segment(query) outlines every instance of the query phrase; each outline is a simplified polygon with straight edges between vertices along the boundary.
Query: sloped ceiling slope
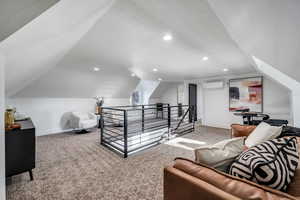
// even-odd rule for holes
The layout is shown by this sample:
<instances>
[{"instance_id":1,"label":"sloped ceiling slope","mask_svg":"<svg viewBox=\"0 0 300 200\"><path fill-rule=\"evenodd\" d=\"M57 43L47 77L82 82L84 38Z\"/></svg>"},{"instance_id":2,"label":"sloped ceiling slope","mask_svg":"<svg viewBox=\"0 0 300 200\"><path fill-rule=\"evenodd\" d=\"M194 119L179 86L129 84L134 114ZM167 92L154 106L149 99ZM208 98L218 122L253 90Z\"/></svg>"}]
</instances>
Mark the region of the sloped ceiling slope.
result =
<instances>
[{"instance_id":1,"label":"sloped ceiling slope","mask_svg":"<svg viewBox=\"0 0 300 200\"><path fill-rule=\"evenodd\" d=\"M101 96L124 97L128 98L137 84L138 78L131 77L131 73L135 73L141 80L156 80L160 78L169 81L175 81L223 74L223 68L229 68L233 74L254 71L246 58L228 34L220 21L210 8L208 3L204 0L190 0L186 2L175 0L167 0L163 1L153 0L143 1L128 0L126 1L116 1L107 13L100 18L97 22L71 50L56 63L54 68L21 91L15 96L33 96L37 95L59 97L79 97L97 95ZM174 41L166 42L161 39L165 33L172 33ZM101 70L93 75L92 68L98 66ZM202 56L209 56L209 61L203 61ZM152 68L157 68L159 72L153 72ZM56 77L55 84L51 82ZM121 91L115 94L114 90Z\"/></svg>"},{"instance_id":2,"label":"sloped ceiling slope","mask_svg":"<svg viewBox=\"0 0 300 200\"><path fill-rule=\"evenodd\" d=\"M56 4L41 15L0 43L0 50L6 58L6 64L5 68L6 76L6 92L8 96L13 95L28 85L57 64L66 54L97 21L112 5L114 1L112 0L91 0L85 1L63 0Z\"/></svg>"},{"instance_id":3,"label":"sloped ceiling slope","mask_svg":"<svg viewBox=\"0 0 300 200\"><path fill-rule=\"evenodd\" d=\"M166 0L162 1L158 0L129 0L127 1L119 1L115 5L97 24L85 37L74 50L73 57L83 56L100 61L106 60L110 60L126 66L135 73L142 79L158 80L159 77L165 80L172 81L197 78L222 74L223 68L230 68L233 73L239 73L248 72L253 70L245 57L227 33L222 24L211 10L205 0L191 0L187 1L173 0ZM165 42L161 39L165 33L171 33L175 39L169 42ZM201 58L208 55L209 60L205 62ZM152 73L152 68L157 68L159 73Z\"/></svg>"},{"instance_id":4,"label":"sloped ceiling slope","mask_svg":"<svg viewBox=\"0 0 300 200\"><path fill-rule=\"evenodd\" d=\"M0 41L4 40L6 38L13 33L38 16L46 10L52 6L60 0L5 0L1 0L0 5Z\"/></svg>"},{"instance_id":5,"label":"sloped ceiling slope","mask_svg":"<svg viewBox=\"0 0 300 200\"><path fill-rule=\"evenodd\" d=\"M159 98L163 96L167 91L175 88L175 89L181 84L183 84L183 82L161 82L159 85L152 94L151 97L152 98Z\"/></svg>"},{"instance_id":6,"label":"sloped ceiling slope","mask_svg":"<svg viewBox=\"0 0 300 200\"><path fill-rule=\"evenodd\" d=\"M139 81L139 79L135 77L131 77L127 69L117 66L116 67L112 66L108 67L102 66L101 70L97 72L93 71L93 66L98 66L94 64L96 63L84 62L74 64L61 63L56 67L43 75L37 80L28 85L27 87L16 94L12 97L24 98L28 97L63 98L88 98L96 96L99 96L115 98L129 98Z\"/></svg>"},{"instance_id":7,"label":"sloped ceiling slope","mask_svg":"<svg viewBox=\"0 0 300 200\"><path fill-rule=\"evenodd\" d=\"M102 96L122 97L132 92L137 83L138 79L129 75L134 72L141 80L157 80L161 78L167 81L175 81L222 75L224 68L229 68L231 74L251 73L254 69L247 58L232 39L221 22L212 10L206 0L191 0L187 1L177 0L118 0L112 6L112 1L106 0L99 1L95 0L83 1L72 1L66 0L58 3L38 18L9 38L0 45L0 49L5 53L8 59L7 76L7 92L12 95L19 96L36 96L71 97L91 96L97 93ZM167 42L163 41L162 36L167 33L172 33L174 40ZM92 67L102 68L98 73L93 74ZM114 94L112 88L119 88L120 94ZM107 80L123 80L118 82L107 84ZM209 57L207 61L201 60L205 56ZM157 68L158 72L152 72L153 68ZM82 87L76 88L80 82ZM110 90L111 94L104 92ZM66 6L68 2L70 7Z\"/></svg>"},{"instance_id":8,"label":"sloped ceiling slope","mask_svg":"<svg viewBox=\"0 0 300 200\"><path fill-rule=\"evenodd\" d=\"M206 0L190 0L186 1L178 0L132 0L140 8L154 21L159 21L161 29L157 36L150 42L159 42L161 45L161 34L168 32L174 35L174 42L167 45L163 44L163 46L159 48L148 49L144 54L148 53L147 56L141 56L145 59L140 61L140 66L144 63L151 63L153 57L161 63L161 67L169 80L174 81L181 79L192 79L210 76L221 75L224 68L229 68L232 73L243 73L252 72L253 70L249 62L231 38L222 24L210 7ZM204 63L202 59L203 56L208 56L209 60ZM153 66L157 63L152 62ZM153 43L157 47L157 43ZM169 79L168 75L172 76Z\"/></svg>"},{"instance_id":9,"label":"sloped ceiling slope","mask_svg":"<svg viewBox=\"0 0 300 200\"><path fill-rule=\"evenodd\" d=\"M233 73L239 73L248 72L253 70L246 58L229 36L221 23L211 10L206 1L191 0L187 2L179 1L159 1L155 0L147 1L128 1L117 1L107 14L100 19L94 27L72 50L65 59L69 62L73 62L77 60L89 60L104 66L114 65L123 66L138 75L141 79L152 80L162 79L172 81L219 75L223 73L223 68L230 68ZM169 42L164 42L162 39L163 35L169 32L174 36L174 40ZM201 60L203 56L208 56L210 60L206 61ZM152 68L158 68L157 74L152 72ZM161 5L163 9L153 6L157 4Z\"/></svg>"},{"instance_id":10,"label":"sloped ceiling slope","mask_svg":"<svg viewBox=\"0 0 300 200\"><path fill-rule=\"evenodd\" d=\"M232 37L243 51L250 57L255 56L296 80L300 82L300 58L299 54L300 50L300 0L244 0L243 1L237 0L226 1L212 0L208 0L211 6Z\"/></svg>"}]
</instances>

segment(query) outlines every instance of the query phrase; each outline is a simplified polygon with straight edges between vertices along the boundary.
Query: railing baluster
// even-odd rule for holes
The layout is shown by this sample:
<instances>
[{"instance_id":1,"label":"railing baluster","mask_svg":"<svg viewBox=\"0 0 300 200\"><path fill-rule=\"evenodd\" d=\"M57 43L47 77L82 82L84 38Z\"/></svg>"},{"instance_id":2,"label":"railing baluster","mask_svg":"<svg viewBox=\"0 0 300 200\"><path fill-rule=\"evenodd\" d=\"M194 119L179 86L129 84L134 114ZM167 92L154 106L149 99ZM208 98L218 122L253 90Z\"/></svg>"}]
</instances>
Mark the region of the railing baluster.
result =
<instances>
[{"instance_id":1,"label":"railing baluster","mask_svg":"<svg viewBox=\"0 0 300 200\"><path fill-rule=\"evenodd\" d=\"M128 111L124 110L124 158L127 158L128 154L128 123L127 119L128 120L127 116L127 112Z\"/></svg>"},{"instance_id":2,"label":"railing baluster","mask_svg":"<svg viewBox=\"0 0 300 200\"><path fill-rule=\"evenodd\" d=\"M142 132L140 132L140 144L142 141L142 133L144 133L145 123L145 112L144 108L145 108L143 104L142 106Z\"/></svg>"},{"instance_id":3,"label":"railing baluster","mask_svg":"<svg viewBox=\"0 0 300 200\"><path fill-rule=\"evenodd\" d=\"M168 105L168 140L170 138L171 124L171 108L169 103Z\"/></svg>"},{"instance_id":4,"label":"railing baluster","mask_svg":"<svg viewBox=\"0 0 300 200\"><path fill-rule=\"evenodd\" d=\"M144 132L144 127L145 119L145 115L144 104L142 107L142 132Z\"/></svg>"},{"instance_id":5,"label":"railing baluster","mask_svg":"<svg viewBox=\"0 0 300 200\"><path fill-rule=\"evenodd\" d=\"M104 128L104 117L102 113L100 115L100 127L101 131L100 138L100 144L103 144Z\"/></svg>"}]
</instances>

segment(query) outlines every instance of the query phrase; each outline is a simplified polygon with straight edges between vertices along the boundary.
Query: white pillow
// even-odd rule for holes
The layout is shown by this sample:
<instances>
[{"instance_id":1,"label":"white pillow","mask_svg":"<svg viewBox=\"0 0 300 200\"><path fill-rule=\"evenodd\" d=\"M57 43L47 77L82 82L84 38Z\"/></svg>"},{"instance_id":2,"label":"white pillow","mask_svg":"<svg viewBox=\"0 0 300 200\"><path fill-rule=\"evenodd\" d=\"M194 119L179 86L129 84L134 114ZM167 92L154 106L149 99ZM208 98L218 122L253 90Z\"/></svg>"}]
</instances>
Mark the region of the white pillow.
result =
<instances>
[{"instance_id":1,"label":"white pillow","mask_svg":"<svg viewBox=\"0 0 300 200\"><path fill-rule=\"evenodd\" d=\"M245 141L245 145L249 148L266 141L269 140L274 139L280 135L282 130L282 127L280 127L272 126L264 122L261 122L247 138Z\"/></svg>"},{"instance_id":2,"label":"white pillow","mask_svg":"<svg viewBox=\"0 0 300 200\"><path fill-rule=\"evenodd\" d=\"M229 166L231 163L243 150L244 143L245 137L238 137L236 138L228 139L217 143L213 145L204 146L199 148L195 149L195 159L197 163L201 163L206 164L212 167L219 168L225 166Z\"/></svg>"}]
</instances>

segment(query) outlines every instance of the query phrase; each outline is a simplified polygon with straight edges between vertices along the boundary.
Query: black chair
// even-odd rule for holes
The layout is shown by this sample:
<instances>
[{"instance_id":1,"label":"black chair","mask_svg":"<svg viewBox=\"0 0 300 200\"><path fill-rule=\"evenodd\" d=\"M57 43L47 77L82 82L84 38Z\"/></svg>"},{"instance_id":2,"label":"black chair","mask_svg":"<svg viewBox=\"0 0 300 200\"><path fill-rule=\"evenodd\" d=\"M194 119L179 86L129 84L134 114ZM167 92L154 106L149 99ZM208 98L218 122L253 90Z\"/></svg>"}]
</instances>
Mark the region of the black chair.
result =
<instances>
[{"instance_id":1,"label":"black chair","mask_svg":"<svg viewBox=\"0 0 300 200\"><path fill-rule=\"evenodd\" d=\"M156 118L158 118L158 114L160 111L161 115L162 120L164 118L163 111L163 103L156 103Z\"/></svg>"},{"instance_id":2,"label":"black chair","mask_svg":"<svg viewBox=\"0 0 300 200\"><path fill-rule=\"evenodd\" d=\"M252 120L252 125L258 125L263 121L265 121L269 119L271 117L269 115L265 114L258 114L258 115L255 120Z\"/></svg>"},{"instance_id":3,"label":"black chair","mask_svg":"<svg viewBox=\"0 0 300 200\"><path fill-rule=\"evenodd\" d=\"M252 125L252 118L251 120L252 117L248 115L244 115L242 116L243 122L243 124L246 125ZM239 109L235 111L238 112L245 113L250 112L250 109L248 108L246 109Z\"/></svg>"},{"instance_id":4,"label":"black chair","mask_svg":"<svg viewBox=\"0 0 300 200\"><path fill-rule=\"evenodd\" d=\"M184 114L183 113L182 103L178 103L178 117L180 117Z\"/></svg>"},{"instance_id":5,"label":"black chair","mask_svg":"<svg viewBox=\"0 0 300 200\"><path fill-rule=\"evenodd\" d=\"M266 119L268 120L264 120L264 122L270 124L272 126L287 126L288 122L287 120L277 119Z\"/></svg>"}]
</instances>

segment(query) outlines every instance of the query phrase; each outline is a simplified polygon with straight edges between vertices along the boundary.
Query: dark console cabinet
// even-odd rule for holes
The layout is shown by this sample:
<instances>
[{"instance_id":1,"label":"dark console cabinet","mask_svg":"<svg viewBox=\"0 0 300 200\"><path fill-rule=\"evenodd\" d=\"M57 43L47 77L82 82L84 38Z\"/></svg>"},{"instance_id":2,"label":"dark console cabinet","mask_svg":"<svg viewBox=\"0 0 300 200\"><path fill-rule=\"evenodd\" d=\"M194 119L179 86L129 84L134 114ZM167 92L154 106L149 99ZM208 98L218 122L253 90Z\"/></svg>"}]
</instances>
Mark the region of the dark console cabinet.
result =
<instances>
[{"instance_id":1,"label":"dark console cabinet","mask_svg":"<svg viewBox=\"0 0 300 200\"><path fill-rule=\"evenodd\" d=\"M10 131L6 131L5 136L5 152L6 158L5 156L6 162L6 177L11 177L11 176L26 172L29 172L30 178L33 181L33 176L32 171L35 167L35 156L36 152L35 151L36 145L35 128L32 121L30 119L28 120L17 122L21 124L21 129L12 130Z\"/></svg>"}]
</instances>

